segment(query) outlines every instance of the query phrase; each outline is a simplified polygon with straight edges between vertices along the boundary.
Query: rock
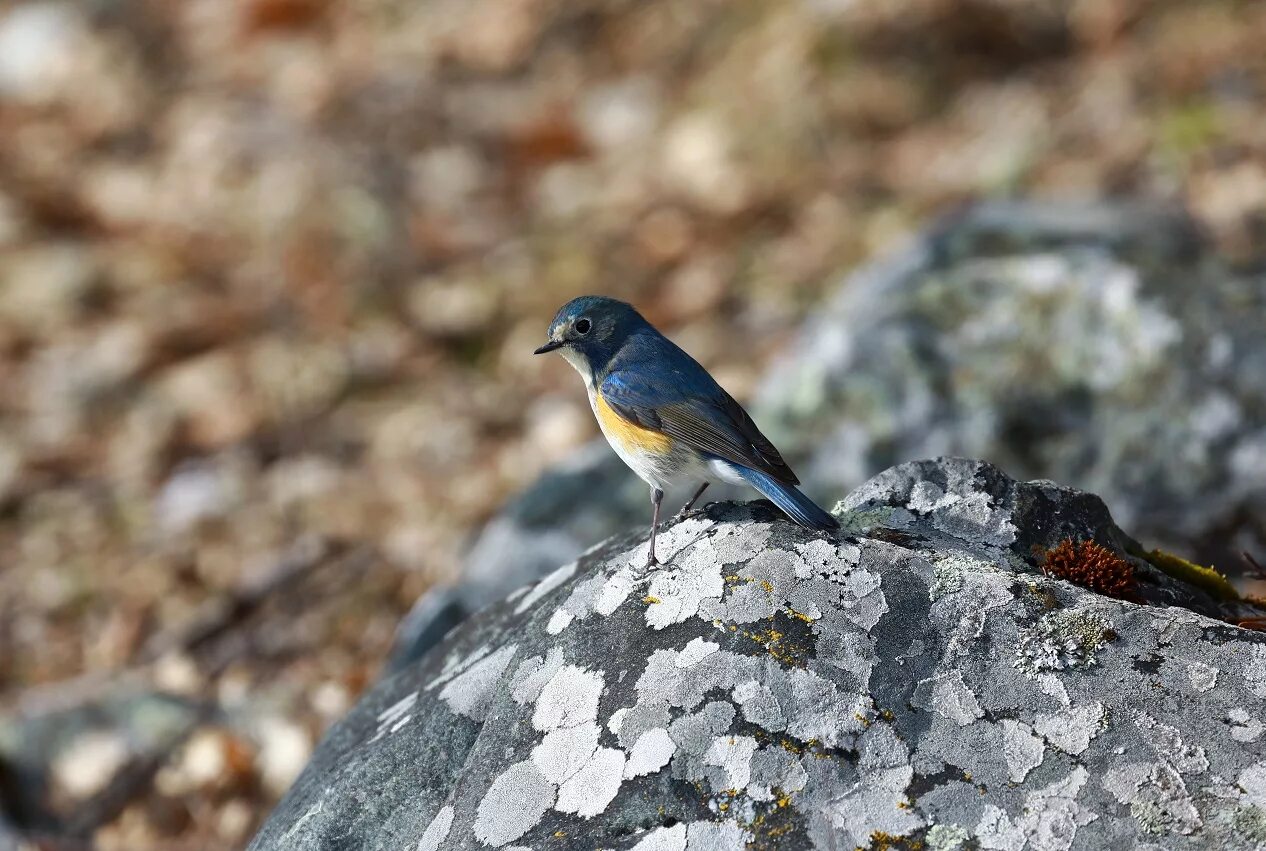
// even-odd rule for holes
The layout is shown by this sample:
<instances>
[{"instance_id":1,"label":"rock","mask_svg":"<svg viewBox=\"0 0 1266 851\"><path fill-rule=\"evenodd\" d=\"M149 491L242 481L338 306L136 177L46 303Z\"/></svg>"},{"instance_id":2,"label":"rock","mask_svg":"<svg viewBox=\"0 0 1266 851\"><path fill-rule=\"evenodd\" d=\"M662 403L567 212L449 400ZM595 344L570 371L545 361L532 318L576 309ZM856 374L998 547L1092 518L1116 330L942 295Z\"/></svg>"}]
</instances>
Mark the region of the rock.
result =
<instances>
[{"instance_id":1,"label":"rock","mask_svg":"<svg viewBox=\"0 0 1266 851\"><path fill-rule=\"evenodd\" d=\"M28 704L0 714L0 806L21 828L44 828L72 823L82 814L84 802L102 793L122 772L132 772L164 756L197 725L202 711L197 704L178 697L140 689L133 684L122 682L101 692L84 686L82 693L72 688L60 695L53 687L45 697L28 695ZM0 850L4 847L0 828Z\"/></svg>"},{"instance_id":2,"label":"rock","mask_svg":"<svg viewBox=\"0 0 1266 851\"><path fill-rule=\"evenodd\" d=\"M1122 525L1165 546L1238 571L1241 550L1261 551L1266 543L1266 340L1266 279L1235 276L1207 253L1187 218L1144 208L987 204L950 218L904 250L855 275L811 322L764 383L758 406L777 445L803 462L800 476L823 490L851 488L872 472L906 459L947 454L986 458L1022 478L1050 478L1100 495Z\"/></svg>"},{"instance_id":3,"label":"rock","mask_svg":"<svg viewBox=\"0 0 1266 851\"><path fill-rule=\"evenodd\" d=\"M949 454L989 459L1024 478L1049 478L1099 493L1123 524L1167 547L1235 571L1242 551L1266 552L1266 336L1266 281L1234 275L1209 256L1190 222L1180 214L1128 206L986 203L940 222L904 248L849 277L765 379L751 408L755 417L815 494L847 491L874 473L904 459ZM608 535L627 528L645 509L645 490L610 451L597 444L565 466L550 472L488 524L465 559L472 587L443 592L474 608L511 591L526 573L539 576ZM417 658L429 645L409 645L406 634L396 658ZM515 570L498 584L495 578L512 561ZM746 494L709 491L712 499ZM413 635L443 632L415 628Z\"/></svg>"},{"instance_id":4,"label":"rock","mask_svg":"<svg viewBox=\"0 0 1266 851\"><path fill-rule=\"evenodd\" d=\"M844 528L831 536L786 523L767 503L714 504L669 527L660 538L667 565L647 572L640 533L614 539L461 624L434 652L376 685L320 745L312 761L251 844L253 851L336 848L543 848L679 849L918 847L940 848L1263 847L1266 843L1266 740L1262 736L1266 684L1266 636L1227 624L1255 610L1181 583L1131 553L1142 552L1095 496L1043 481L1018 483L984 462L944 459L900 465L867 482L836 507ZM1067 538L1097 542L1134 573L1138 603L1110 599L1040 573L1040 556Z\"/></svg>"}]
</instances>

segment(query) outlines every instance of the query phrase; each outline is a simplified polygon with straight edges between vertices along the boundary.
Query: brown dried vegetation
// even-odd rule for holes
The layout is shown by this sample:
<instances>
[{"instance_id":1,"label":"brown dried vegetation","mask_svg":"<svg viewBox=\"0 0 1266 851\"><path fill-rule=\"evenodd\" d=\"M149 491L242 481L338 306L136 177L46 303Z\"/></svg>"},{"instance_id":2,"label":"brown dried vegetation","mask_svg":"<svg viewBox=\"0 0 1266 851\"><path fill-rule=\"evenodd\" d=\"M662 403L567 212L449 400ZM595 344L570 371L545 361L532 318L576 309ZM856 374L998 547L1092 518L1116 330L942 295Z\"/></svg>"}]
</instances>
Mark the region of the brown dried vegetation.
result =
<instances>
[{"instance_id":1,"label":"brown dried vegetation","mask_svg":"<svg viewBox=\"0 0 1266 851\"><path fill-rule=\"evenodd\" d=\"M1136 591L1137 583L1133 567L1124 558L1113 551L1093 541L1074 542L1070 539L1066 539L1043 555L1040 566L1045 574L1069 581L1100 594L1120 599L1133 601L1137 599Z\"/></svg>"}]
</instances>

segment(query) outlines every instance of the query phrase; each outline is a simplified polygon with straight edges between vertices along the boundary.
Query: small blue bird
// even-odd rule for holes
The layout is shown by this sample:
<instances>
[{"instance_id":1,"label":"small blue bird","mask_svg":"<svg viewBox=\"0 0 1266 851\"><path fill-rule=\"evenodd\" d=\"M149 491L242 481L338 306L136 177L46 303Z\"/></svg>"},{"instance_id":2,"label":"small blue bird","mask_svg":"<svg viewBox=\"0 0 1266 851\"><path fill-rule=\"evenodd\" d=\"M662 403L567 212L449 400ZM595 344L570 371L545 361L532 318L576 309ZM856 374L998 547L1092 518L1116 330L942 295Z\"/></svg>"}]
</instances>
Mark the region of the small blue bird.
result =
<instances>
[{"instance_id":1,"label":"small blue bird","mask_svg":"<svg viewBox=\"0 0 1266 851\"><path fill-rule=\"evenodd\" d=\"M656 565L655 542L664 488L683 481L703 481L677 517L688 512L713 480L751 485L800 525L826 531L838 528L838 521L794 487L800 482L770 441L762 434L746 411L694 359L651 326L631 305L607 297L583 296L563 305L549 327L549 342L535 350L536 355L558 350L585 380L590 403L602 431L615 452L650 487L653 510L647 565Z\"/></svg>"}]
</instances>

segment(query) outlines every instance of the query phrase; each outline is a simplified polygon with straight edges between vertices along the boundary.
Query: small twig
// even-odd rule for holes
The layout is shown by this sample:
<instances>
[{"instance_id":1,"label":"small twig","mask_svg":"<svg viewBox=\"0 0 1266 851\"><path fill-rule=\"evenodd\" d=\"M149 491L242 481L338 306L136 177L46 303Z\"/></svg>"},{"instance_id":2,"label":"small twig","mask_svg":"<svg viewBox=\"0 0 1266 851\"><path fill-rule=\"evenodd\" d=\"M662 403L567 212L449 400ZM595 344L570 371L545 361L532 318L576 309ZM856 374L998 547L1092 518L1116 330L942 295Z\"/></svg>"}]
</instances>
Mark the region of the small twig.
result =
<instances>
[{"instance_id":1,"label":"small twig","mask_svg":"<svg viewBox=\"0 0 1266 851\"><path fill-rule=\"evenodd\" d=\"M1245 550L1242 554L1243 559L1248 563L1252 571L1261 579L1266 579L1266 569L1250 554Z\"/></svg>"}]
</instances>

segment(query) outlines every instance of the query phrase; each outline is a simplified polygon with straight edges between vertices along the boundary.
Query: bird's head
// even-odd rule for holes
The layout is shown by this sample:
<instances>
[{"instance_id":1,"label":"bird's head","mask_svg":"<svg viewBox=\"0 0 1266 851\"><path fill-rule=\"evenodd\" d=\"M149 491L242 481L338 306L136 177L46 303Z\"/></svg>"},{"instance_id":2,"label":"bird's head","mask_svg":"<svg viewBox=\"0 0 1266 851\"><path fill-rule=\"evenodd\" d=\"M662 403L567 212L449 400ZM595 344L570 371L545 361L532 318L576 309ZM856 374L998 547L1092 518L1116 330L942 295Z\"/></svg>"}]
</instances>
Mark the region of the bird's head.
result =
<instances>
[{"instance_id":1,"label":"bird's head","mask_svg":"<svg viewBox=\"0 0 1266 851\"><path fill-rule=\"evenodd\" d=\"M629 304L610 298L598 296L582 296L569 301L559 310L548 329L549 341L534 351L537 355L557 350L574 366L589 383L595 374L602 370L632 334L650 327L640 314Z\"/></svg>"}]
</instances>

